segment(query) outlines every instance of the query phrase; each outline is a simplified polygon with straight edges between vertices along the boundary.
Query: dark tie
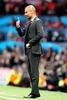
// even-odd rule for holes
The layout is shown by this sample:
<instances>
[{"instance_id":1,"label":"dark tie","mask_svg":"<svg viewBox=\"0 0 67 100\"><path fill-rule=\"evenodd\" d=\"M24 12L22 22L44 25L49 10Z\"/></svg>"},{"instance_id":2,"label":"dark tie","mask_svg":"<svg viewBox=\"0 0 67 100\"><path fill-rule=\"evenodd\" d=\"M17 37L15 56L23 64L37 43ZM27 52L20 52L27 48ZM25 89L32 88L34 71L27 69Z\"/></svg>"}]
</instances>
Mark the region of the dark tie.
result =
<instances>
[{"instance_id":1,"label":"dark tie","mask_svg":"<svg viewBox=\"0 0 67 100\"><path fill-rule=\"evenodd\" d=\"M26 37L27 37L27 42L28 42L30 38L29 35L29 31L31 23L31 22L30 20L28 25Z\"/></svg>"},{"instance_id":2,"label":"dark tie","mask_svg":"<svg viewBox=\"0 0 67 100\"><path fill-rule=\"evenodd\" d=\"M30 21L27 29L27 33L28 33L30 26L32 22L33 21Z\"/></svg>"}]
</instances>

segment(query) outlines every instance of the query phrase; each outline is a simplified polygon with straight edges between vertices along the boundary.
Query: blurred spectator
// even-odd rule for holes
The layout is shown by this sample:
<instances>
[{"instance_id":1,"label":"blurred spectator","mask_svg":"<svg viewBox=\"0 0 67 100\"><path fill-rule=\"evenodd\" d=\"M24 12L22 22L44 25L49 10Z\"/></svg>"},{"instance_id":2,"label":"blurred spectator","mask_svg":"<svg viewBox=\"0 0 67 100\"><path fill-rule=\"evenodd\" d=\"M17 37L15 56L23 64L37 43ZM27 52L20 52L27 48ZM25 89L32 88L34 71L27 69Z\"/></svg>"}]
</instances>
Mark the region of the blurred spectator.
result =
<instances>
[{"instance_id":1,"label":"blurred spectator","mask_svg":"<svg viewBox=\"0 0 67 100\"><path fill-rule=\"evenodd\" d=\"M19 86L19 83L21 79L22 74L21 73L19 70L18 66L14 66L12 71L9 76L7 80L7 85L18 86Z\"/></svg>"},{"instance_id":2,"label":"blurred spectator","mask_svg":"<svg viewBox=\"0 0 67 100\"><path fill-rule=\"evenodd\" d=\"M50 19L50 18L47 17L45 20L44 25L46 27L52 27L52 23Z\"/></svg>"},{"instance_id":3,"label":"blurred spectator","mask_svg":"<svg viewBox=\"0 0 67 100\"><path fill-rule=\"evenodd\" d=\"M53 33L52 41L55 42L64 42L64 35L62 34L58 31Z\"/></svg>"},{"instance_id":4,"label":"blurred spectator","mask_svg":"<svg viewBox=\"0 0 67 100\"><path fill-rule=\"evenodd\" d=\"M50 15L55 15L56 13L56 9L58 5L58 3L56 2L47 2L47 10L48 8L47 14Z\"/></svg>"},{"instance_id":5,"label":"blurred spectator","mask_svg":"<svg viewBox=\"0 0 67 100\"><path fill-rule=\"evenodd\" d=\"M47 89L50 90L57 90L58 80L58 78L55 72L53 71L55 70L51 70L47 73L46 77L47 75L47 80L46 78L47 84Z\"/></svg>"},{"instance_id":6,"label":"blurred spectator","mask_svg":"<svg viewBox=\"0 0 67 100\"><path fill-rule=\"evenodd\" d=\"M5 10L6 14L14 14L14 8L15 6L13 2L9 1L7 2L6 2L5 6Z\"/></svg>"},{"instance_id":7,"label":"blurred spectator","mask_svg":"<svg viewBox=\"0 0 67 100\"><path fill-rule=\"evenodd\" d=\"M51 31L46 31L46 33L44 37L45 41L52 41L52 35Z\"/></svg>"},{"instance_id":8,"label":"blurred spectator","mask_svg":"<svg viewBox=\"0 0 67 100\"><path fill-rule=\"evenodd\" d=\"M52 53L53 49L52 51L52 47L49 47L46 53L47 53L46 56L47 61L51 61L50 60Z\"/></svg>"},{"instance_id":9,"label":"blurred spectator","mask_svg":"<svg viewBox=\"0 0 67 100\"><path fill-rule=\"evenodd\" d=\"M63 26L64 26L62 22L61 22L59 17L57 17L56 21L53 23L52 28L63 28Z\"/></svg>"},{"instance_id":10,"label":"blurred spectator","mask_svg":"<svg viewBox=\"0 0 67 100\"><path fill-rule=\"evenodd\" d=\"M7 35L7 40L14 40L15 36L13 32L11 31L9 31Z\"/></svg>"},{"instance_id":11,"label":"blurred spectator","mask_svg":"<svg viewBox=\"0 0 67 100\"><path fill-rule=\"evenodd\" d=\"M42 8L41 15L47 15L48 10L46 2L43 0L42 3Z\"/></svg>"},{"instance_id":12,"label":"blurred spectator","mask_svg":"<svg viewBox=\"0 0 67 100\"><path fill-rule=\"evenodd\" d=\"M66 0L62 0L61 2L58 2L58 7L56 8L57 12L57 15L60 15L58 16L62 15L66 15L67 13L67 4Z\"/></svg>"},{"instance_id":13,"label":"blurred spectator","mask_svg":"<svg viewBox=\"0 0 67 100\"><path fill-rule=\"evenodd\" d=\"M11 18L10 25L11 26L15 26L15 22L14 18Z\"/></svg>"},{"instance_id":14,"label":"blurred spectator","mask_svg":"<svg viewBox=\"0 0 67 100\"><path fill-rule=\"evenodd\" d=\"M3 33L0 32L0 42L5 41L5 37Z\"/></svg>"}]
</instances>

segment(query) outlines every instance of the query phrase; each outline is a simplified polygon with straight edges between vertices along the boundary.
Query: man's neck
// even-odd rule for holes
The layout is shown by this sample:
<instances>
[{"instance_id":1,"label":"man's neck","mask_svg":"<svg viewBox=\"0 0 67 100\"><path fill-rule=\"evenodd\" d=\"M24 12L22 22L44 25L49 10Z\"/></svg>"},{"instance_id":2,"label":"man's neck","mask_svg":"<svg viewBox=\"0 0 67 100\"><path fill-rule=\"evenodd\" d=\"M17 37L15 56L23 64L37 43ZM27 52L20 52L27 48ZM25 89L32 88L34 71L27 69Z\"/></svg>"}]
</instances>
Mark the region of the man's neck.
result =
<instances>
[{"instance_id":1,"label":"man's neck","mask_svg":"<svg viewBox=\"0 0 67 100\"><path fill-rule=\"evenodd\" d=\"M32 17L31 20L32 21L35 19L36 15Z\"/></svg>"}]
</instances>

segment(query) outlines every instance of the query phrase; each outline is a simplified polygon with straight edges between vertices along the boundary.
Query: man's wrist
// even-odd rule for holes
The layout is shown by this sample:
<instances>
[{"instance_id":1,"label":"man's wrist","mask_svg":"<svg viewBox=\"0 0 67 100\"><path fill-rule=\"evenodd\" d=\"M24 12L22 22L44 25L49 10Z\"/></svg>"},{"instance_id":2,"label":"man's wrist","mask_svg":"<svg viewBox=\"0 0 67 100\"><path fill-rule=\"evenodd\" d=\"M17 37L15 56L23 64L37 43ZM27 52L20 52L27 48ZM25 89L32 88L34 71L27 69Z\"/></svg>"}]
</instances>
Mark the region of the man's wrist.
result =
<instances>
[{"instance_id":1,"label":"man's wrist","mask_svg":"<svg viewBox=\"0 0 67 100\"><path fill-rule=\"evenodd\" d=\"M21 26L19 25L20 26L15 26L18 28Z\"/></svg>"}]
</instances>

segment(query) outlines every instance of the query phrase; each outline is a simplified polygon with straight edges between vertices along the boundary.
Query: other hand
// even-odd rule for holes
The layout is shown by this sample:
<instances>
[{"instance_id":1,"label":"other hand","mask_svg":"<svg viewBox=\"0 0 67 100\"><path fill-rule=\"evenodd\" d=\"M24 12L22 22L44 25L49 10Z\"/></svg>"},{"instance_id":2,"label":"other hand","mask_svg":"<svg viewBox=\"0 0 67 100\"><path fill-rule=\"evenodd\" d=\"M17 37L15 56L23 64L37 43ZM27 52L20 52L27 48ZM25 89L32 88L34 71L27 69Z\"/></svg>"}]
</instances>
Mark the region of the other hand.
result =
<instances>
[{"instance_id":1,"label":"other hand","mask_svg":"<svg viewBox=\"0 0 67 100\"><path fill-rule=\"evenodd\" d=\"M28 42L26 45L26 48L30 48L30 44Z\"/></svg>"}]
</instances>

